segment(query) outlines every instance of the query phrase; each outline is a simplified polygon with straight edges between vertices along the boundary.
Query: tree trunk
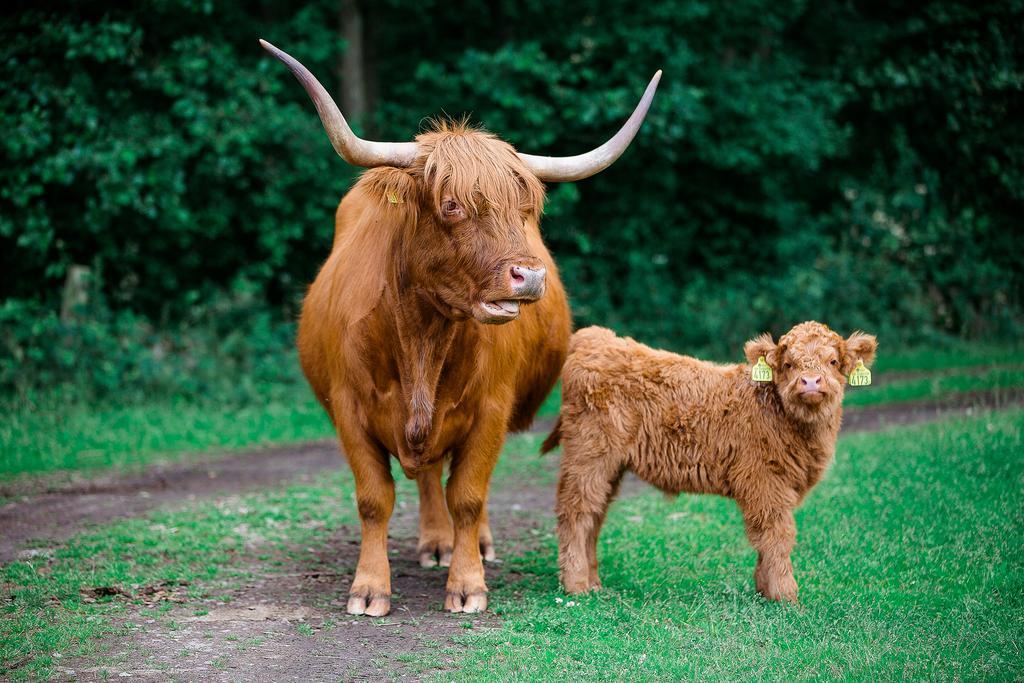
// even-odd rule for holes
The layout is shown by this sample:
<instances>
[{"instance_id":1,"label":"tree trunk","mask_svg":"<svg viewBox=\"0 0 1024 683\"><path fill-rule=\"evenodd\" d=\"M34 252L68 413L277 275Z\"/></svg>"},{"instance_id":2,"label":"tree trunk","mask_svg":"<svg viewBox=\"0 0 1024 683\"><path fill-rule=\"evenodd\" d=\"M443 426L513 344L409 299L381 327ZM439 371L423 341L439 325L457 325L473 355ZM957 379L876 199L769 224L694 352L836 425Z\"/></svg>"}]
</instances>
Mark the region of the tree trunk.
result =
<instances>
[{"instance_id":1,"label":"tree trunk","mask_svg":"<svg viewBox=\"0 0 1024 683\"><path fill-rule=\"evenodd\" d=\"M340 13L340 33L345 42L345 47L339 66L340 96L343 112L347 118L361 123L369 110L365 75L364 16L359 0L341 0Z\"/></svg>"}]
</instances>

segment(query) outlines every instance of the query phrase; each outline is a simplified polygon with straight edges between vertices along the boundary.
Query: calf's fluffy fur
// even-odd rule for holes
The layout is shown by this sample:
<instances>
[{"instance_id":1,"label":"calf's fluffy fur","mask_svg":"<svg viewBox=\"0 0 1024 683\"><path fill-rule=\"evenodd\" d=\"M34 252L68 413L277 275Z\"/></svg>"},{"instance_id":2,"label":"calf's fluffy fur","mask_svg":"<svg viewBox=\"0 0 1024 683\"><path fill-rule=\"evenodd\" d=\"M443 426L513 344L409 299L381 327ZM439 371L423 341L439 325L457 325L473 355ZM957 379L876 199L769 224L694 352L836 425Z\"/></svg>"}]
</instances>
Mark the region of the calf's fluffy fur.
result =
<instances>
[{"instance_id":1,"label":"calf's fluffy fur","mask_svg":"<svg viewBox=\"0 0 1024 683\"><path fill-rule=\"evenodd\" d=\"M596 542L609 505L627 469L666 493L711 493L733 498L740 506L749 540L757 552L755 587L766 599L797 601L797 589L790 557L796 534L793 511L821 477L833 457L842 414L841 404L847 376L859 360L870 366L878 346L875 337L858 332L844 339L821 323L805 321L775 342L767 333L746 343L744 351L751 365L763 356L774 373L771 383L754 383L749 364L719 365L649 347L600 327L583 328L572 337L563 374L563 401L558 424L543 445L545 452L563 443L557 502L560 568L563 585L570 594L599 588Z\"/></svg>"}]
</instances>

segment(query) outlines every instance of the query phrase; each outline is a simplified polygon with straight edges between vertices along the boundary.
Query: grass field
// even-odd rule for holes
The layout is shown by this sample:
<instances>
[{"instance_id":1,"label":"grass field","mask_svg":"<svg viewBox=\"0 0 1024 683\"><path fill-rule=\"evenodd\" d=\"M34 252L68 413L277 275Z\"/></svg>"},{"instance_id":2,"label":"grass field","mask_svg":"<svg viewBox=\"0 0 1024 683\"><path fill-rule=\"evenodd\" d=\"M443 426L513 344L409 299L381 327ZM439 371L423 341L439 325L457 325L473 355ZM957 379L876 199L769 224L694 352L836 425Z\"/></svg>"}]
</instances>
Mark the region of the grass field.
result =
<instances>
[{"instance_id":1,"label":"grass field","mask_svg":"<svg viewBox=\"0 0 1024 683\"><path fill-rule=\"evenodd\" d=\"M599 546L604 592L571 600L558 590L554 538L535 554L511 560L523 579L494 591L493 602L505 621L500 631L472 631L461 638L470 653L460 665L459 680L751 680L849 679L853 680L1012 679L1024 676L1024 563L1018 550L1024 546L1024 437L1024 412L1015 412L842 438L834 468L797 514L798 544L794 557L802 604L796 607L768 603L754 595L752 574L755 556L745 540L741 518L731 500L686 495L671 503L654 491L614 505Z\"/></svg>"},{"instance_id":2,"label":"grass field","mask_svg":"<svg viewBox=\"0 0 1024 683\"><path fill-rule=\"evenodd\" d=\"M653 490L614 504L600 545L604 593L570 600L557 587L555 540L550 532L533 540L538 550L507 559L514 583L492 582L492 608L504 621L499 629L467 629L457 638L467 649L437 648L410 663L428 673L441 653L455 661L459 680L640 680L784 678L915 679L1007 679L1021 676L1022 624L1024 620L1024 565L1017 551L1023 544L1024 412L1018 411L842 438L834 467L798 513L798 544L794 559L803 602L799 608L766 603L752 592L753 552L746 543L739 516L731 500L687 495L671 502ZM349 474L331 473L308 483L205 503L100 527L38 557L9 564L0 570L0 669L11 667L16 677L47 676L61 659L92 650L102 635L128 636L146 624L128 623L115 632L112 623L134 605L148 605L142 614L160 622L170 605L145 598L167 586L187 585L181 597L199 615L213 599L227 602L253 558L272 573L285 557L313 553L334 528L356 522ZM496 473L496 482L538 478L536 435L513 437ZM399 477L399 499L412 500L415 486ZM552 486L551 474L540 474L537 485ZM452 678L449 663L440 679Z\"/></svg>"},{"instance_id":3,"label":"grass field","mask_svg":"<svg viewBox=\"0 0 1024 683\"><path fill-rule=\"evenodd\" d=\"M306 385L296 385L283 396L277 396L262 405L236 406L212 402L158 401L143 405L89 405L73 404L69 407L37 409L13 408L0 417L0 480L24 473L39 473L60 470L89 470L140 466L158 460L171 460L192 453L214 450L233 450L331 437L334 428Z\"/></svg>"},{"instance_id":4,"label":"grass field","mask_svg":"<svg viewBox=\"0 0 1024 683\"><path fill-rule=\"evenodd\" d=\"M142 466L155 461L180 458L189 454L215 450L228 451L268 445L332 437L334 430L304 383L279 390L264 404L243 406L217 402L213 396L201 403L163 400L141 405L100 404L90 405L42 400L40 406L0 405L0 481L21 475L57 471L81 471ZM962 391L1024 388L1024 365L1012 365L1024 356L1008 346L951 351L908 351L881 355L876 368L877 386L848 391L845 404L852 407L918 399L931 399ZM558 413L560 395L557 388L543 405L538 417L551 417ZM885 381L887 372L914 372L931 374ZM983 370L993 363L1000 367Z\"/></svg>"}]
</instances>

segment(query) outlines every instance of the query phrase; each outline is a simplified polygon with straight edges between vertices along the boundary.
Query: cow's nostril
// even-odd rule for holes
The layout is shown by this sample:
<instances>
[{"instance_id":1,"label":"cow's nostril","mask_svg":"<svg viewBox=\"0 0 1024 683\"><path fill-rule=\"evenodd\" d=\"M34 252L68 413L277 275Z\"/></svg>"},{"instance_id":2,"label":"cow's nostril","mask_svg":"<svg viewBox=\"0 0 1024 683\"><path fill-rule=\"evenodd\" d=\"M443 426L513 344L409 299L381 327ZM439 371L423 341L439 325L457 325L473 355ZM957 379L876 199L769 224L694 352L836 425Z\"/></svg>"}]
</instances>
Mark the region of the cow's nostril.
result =
<instances>
[{"instance_id":1,"label":"cow's nostril","mask_svg":"<svg viewBox=\"0 0 1024 683\"><path fill-rule=\"evenodd\" d=\"M521 265L514 265L509 268L509 285L513 293L517 296L525 298L538 298L543 295L546 271L545 267L533 268Z\"/></svg>"}]
</instances>

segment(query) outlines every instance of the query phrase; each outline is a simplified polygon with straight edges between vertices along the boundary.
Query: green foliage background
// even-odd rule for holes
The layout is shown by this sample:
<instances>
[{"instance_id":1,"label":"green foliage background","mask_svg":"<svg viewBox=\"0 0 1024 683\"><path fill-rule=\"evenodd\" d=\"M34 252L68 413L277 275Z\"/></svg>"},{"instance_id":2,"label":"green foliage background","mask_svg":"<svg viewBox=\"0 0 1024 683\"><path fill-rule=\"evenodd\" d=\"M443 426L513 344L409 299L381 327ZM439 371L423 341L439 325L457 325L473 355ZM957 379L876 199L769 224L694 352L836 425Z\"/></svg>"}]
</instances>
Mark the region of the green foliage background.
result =
<instances>
[{"instance_id":1,"label":"green foliage background","mask_svg":"<svg viewBox=\"0 0 1024 683\"><path fill-rule=\"evenodd\" d=\"M564 274L578 324L601 323L659 345L733 358L744 338L810 318L875 331L890 345L1009 338L1024 329L1024 263L1021 222L1024 211L1024 3L802 1L650 2L380 0L364 4L376 107L355 126L382 139L409 140L433 116L466 114L526 152L572 155L600 143L621 124L657 67L666 75L639 138L617 164L592 180L550 187L544 234ZM307 99L284 67L264 54L255 40L262 36L297 56L337 93L337 66L345 45L339 35L338 3L154 0L132 6L88 1L16 3L0 22L2 65L0 162L0 385L7 390L68 384L95 392L182 390L202 394L217 373L288 375L291 359L282 361L299 299L330 247L334 206L358 173L335 156ZM96 291L85 314L67 323L57 317L66 268L74 263L92 266Z\"/></svg>"}]
</instances>

